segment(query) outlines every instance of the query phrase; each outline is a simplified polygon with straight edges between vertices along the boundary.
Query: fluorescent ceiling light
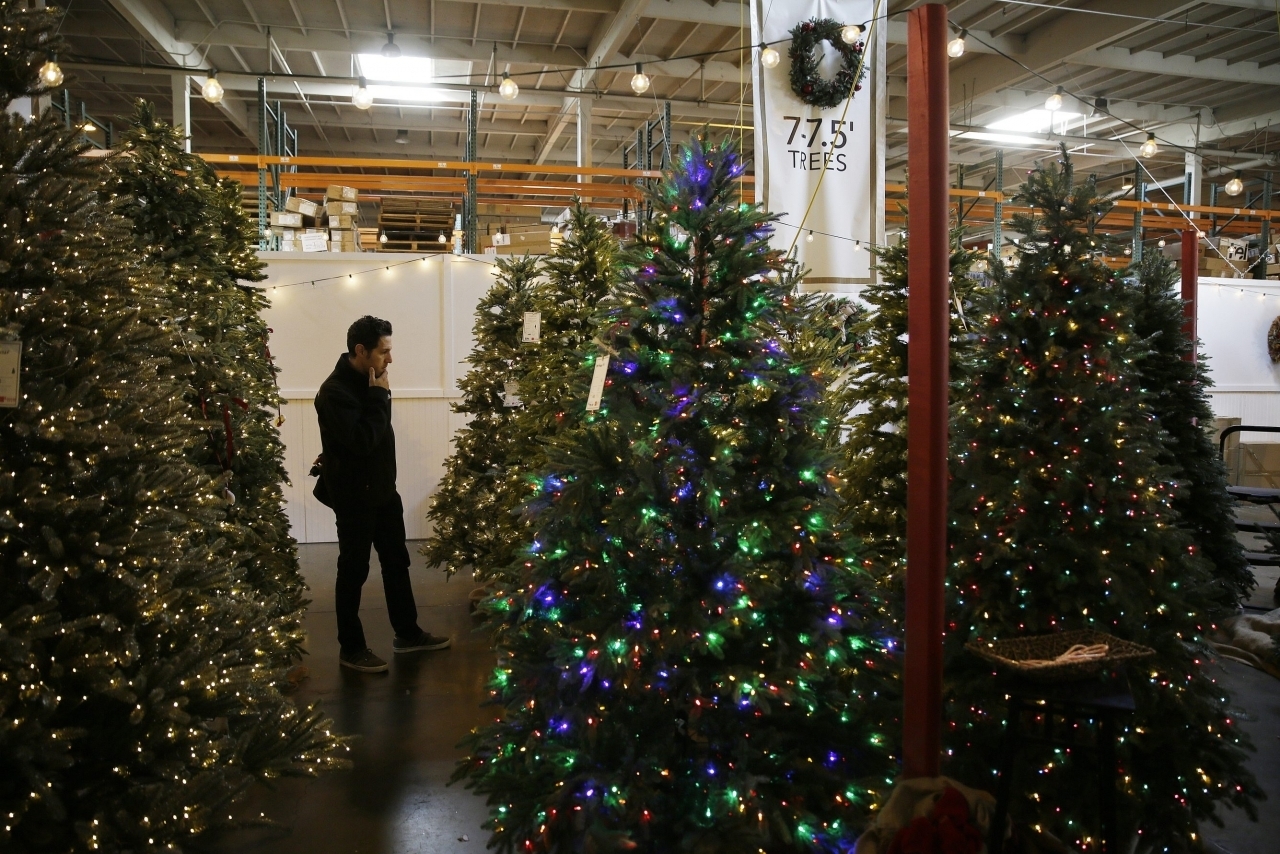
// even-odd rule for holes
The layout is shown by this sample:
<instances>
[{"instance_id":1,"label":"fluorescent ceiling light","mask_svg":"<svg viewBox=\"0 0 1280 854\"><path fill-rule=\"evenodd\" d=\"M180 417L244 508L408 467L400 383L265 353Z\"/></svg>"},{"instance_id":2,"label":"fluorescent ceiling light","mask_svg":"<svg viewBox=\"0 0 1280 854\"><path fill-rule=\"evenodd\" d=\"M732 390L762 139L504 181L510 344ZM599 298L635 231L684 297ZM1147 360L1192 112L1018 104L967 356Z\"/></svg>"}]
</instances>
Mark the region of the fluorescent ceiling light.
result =
<instances>
[{"instance_id":1,"label":"fluorescent ceiling light","mask_svg":"<svg viewBox=\"0 0 1280 854\"><path fill-rule=\"evenodd\" d=\"M1043 139L1019 135L998 133L989 133L974 131L965 131L953 134L954 138L1018 144L1036 144L1044 145L1048 142Z\"/></svg>"},{"instance_id":2,"label":"fluorescent ceiling light","mask_svg":"<svg viewBox=\"0 0 1280 854\"><path fill-rule=\"evenodd\" d=\"M986 125L986 129L1027 133L1039 133L1049 131L1055 126L1061 131L1082 117L1080 113L1063 110L1051 111L1040 109L1033 109Z\"/></svg>"}]
</instances>

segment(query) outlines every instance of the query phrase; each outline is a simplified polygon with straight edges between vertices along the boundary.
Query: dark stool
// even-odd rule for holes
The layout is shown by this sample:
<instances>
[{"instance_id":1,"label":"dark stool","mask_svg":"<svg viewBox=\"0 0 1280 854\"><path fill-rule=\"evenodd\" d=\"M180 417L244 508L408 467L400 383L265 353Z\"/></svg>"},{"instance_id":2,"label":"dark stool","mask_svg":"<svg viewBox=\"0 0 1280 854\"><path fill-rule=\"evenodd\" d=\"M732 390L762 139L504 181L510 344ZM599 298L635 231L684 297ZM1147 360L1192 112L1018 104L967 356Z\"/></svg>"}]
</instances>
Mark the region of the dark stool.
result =
<instances>
[{"instance_id":1,"label":"dark stool","mask_svg":"<svg viewBox=\"0 0 1280 854\"><path fill-rule=\"evenodd\" d=\"M1134 698L1126 675L1121 668L1108 678L1055 684L1042 683L1014 677L1002 682L1008 698L1007 718L1001 742L998 770L997 799L988 845L989 854L1002 854L1015 764L1023 743L1038 742L1052 745L1095 749L1098 760L1098 792L1103 854L1118 854L1116 795L1118 776L1116 757L1117 718L1135 711ZM1097 720L1098 728L1093 745L1084 745L1069 739L1076 721ZM1042 716L1040 732L1023 732L1021 717L1028 710ZM1063 719L1064 725L1059 731L1055 719Z\"/></svg>"}]
</instances>

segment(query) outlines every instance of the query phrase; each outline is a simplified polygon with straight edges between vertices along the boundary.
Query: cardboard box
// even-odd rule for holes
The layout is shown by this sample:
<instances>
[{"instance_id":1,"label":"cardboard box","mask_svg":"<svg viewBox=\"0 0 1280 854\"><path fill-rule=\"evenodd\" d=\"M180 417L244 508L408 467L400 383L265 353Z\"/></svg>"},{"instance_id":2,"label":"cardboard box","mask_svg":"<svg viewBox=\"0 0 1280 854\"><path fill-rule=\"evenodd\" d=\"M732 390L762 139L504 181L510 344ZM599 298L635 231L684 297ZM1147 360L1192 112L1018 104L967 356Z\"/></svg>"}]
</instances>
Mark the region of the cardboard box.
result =
<instances>
[{"instance_id":1,"label":"cardboard box","mask_svg":"<svg viewBox=\"0 0 1280 854\"><path fill-rule=\"evenodd\" d=\"M280 251L296 252L301 250L301 243L296 239L282 239L280 242Z\"/></svg>"},{"instance_id":2,"label":"cardboard box","mask_svg":"<svg viewBox=\"0 0 1280 854\"><path fill-rule=\"evenodd\" d=\"M325 207L325 211L328 217L346 215L354 215L358 214L358 204L354 201L327 201Z\"/></svg>"},{"instance_id":3,"label":"cardboard box","mask_svg":"<svg viewBox=\"0 0 1280 854\"><path fill-rule=\"evenodd\" d=\"M355 242L357 239L357 233L353 231L349 230L331 229L329 233L329 237L331 241L336 243Z\"/></svg>"},{"instance_id":4,"label":"cardboard box","mask_svg":"<svg viewBox=\"0 0 1280 854\"><path fill-rule=\"evenodd\" d=\"M357 217L354 215L345 214L341 215L335 215L327 217L326 223L329 229L353 230L357 227L356 223Z\"/></svg>"},{"instance_id":5,"label":"cardboard box","mask_svg":"<svg viewBox=\"0 0 1280 854\"><path fill-rule=\"evenodd\" d=\"M301 251L306 252L319 252L328 250L328 241L325 234L305 233L300 238Z\"/></svg>"},{"instance_id":6,"label":"cardboard box","mask_svg":"<svg viewBox=\"0 0 1280 854\"><path fill-rule=\"evenodd\" d=\"M326 201L334 200L341 201L350 201L355 202L358 198L358 192L356 188L339 185L329 185L326 189L325 195Z\"/></svg>"},{"instance_id":7,"label":"cardboard box","mask_svg":"<svg viewBox=\"0 0 1280 854\"><path fill-rule=\"evenodd\" d=\"M273 235L286 239L291 239L296 238L298 232L296 229L277 226L273 226L271 229Z\"/></svg>"},{"instance_id":8,"label":"cardboard box","mask_svg":"<svg viewBox=\"0 0 1280 854\"><path fill-rule=\"evenodd\" d=\"M290 196L285 203L285 211L300 213L304 217L312 218L316 217L321 208L318 203L296 196Z\"/></svg>"},{"instance_id":9,"label":"cardboard box","mask_svg":"<svg viewBox=\"0 0 1280 854\"><path fill-rule=\"evenodd\" d=\"M544 255L551 254L558 244L553 244L549 242L532 242L517 242L510 245L495 245L493 248L498 255L514 255L518 256L529 255Z\"/></svg>"},{"instance_id":10,"label":"cardboard box","mask_svg":"<svg viewBox=\"0 0 1280 854\"><path fill-rule=\"evenodd\" d=\"M274 211L270 213L270 226L276 226L297 228L302 227L302 214L294 212L286 212Z\"/></svg>"}]
</instances>

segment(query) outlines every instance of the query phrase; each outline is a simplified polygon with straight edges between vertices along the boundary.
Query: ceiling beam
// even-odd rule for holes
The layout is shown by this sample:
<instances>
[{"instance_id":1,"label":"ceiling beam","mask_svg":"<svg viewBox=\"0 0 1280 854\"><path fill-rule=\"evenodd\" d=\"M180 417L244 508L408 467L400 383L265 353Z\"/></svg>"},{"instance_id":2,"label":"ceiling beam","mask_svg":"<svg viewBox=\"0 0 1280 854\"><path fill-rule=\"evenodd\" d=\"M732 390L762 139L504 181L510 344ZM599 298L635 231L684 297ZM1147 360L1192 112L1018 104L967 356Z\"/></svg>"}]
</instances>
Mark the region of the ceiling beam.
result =
<instances>
[{"instance_id":1,"label":"ceiling beam","mask_svg":"<svg viewBox=\"0 0 1280 854\"><path fill-rule=\"evenodd\" d=\"M1150 21L1088 14L1075 14L1065 11L1053 19L1035 28L1025 37L1020 61L1033 71L1029 71L1001 56L979 55L954 65L951 74L952 106L961 106L965 100L1013 85L1036 72L1044 72L1062 63L1081 61L1079 55L1096 53L1099 47L1150 26ZM1180 0L1128 0L1124 8L1125 14L1144 18L1174 15L1195 8L1199 3ZM1079 9L1107 12L1115 7L1109 0L1087 0Z\"/></svg>"},{"instance_id":2,"label":"ceiling beam","mask_svg":"<svg viewBox=\"0 0 1280 854\"><path fill-rule=\"evenodd\" d=\"M109 0L113 8L143 37L164 56L179 67L190 67L195 58L205 55L197 45L178 38L175 34L173 20L166 7L157 0ZM257 136L243 102L234 101L224 98L218 107L228 120L250 140L255 141ZM191 76L198 88L203 86L206 80L203 67L197 67Z\"/></svg>"},{"instance_id":3,"label":"ceiling beam","mask_svg":"<svg viewBox=\"0 0 1280 854\"><path fill-rule=\"evenodd\" d=\"M317 78L304 75L293 76L275 75L266 77L267 93L295 95L299 90L308 97L329 97L345 106L349 105L357 79L348 77ZM125 77L169 77L181 71L174 69L68 61L62 63L63 67L72 70L110 76L114 79ZM719 103L671 99L673 116L703 119L736 117L739 110L737 103ZM648 117L654 114L653 100L623 95L594 95L593 106L600 110L629 112ZM566 97L576 97L576 93L563 89L542 89L522 88L517 100L509 105L512 110L533 106L561 107ZM219 80L227 90L256 92L258 75L232 72L219 73ZM464 85L438 84L433 87L456 95L458 109L469 99L470 87ZM400 108L422 109L440 105L403 105L379 100L372 109L375 113L381 109ZM362 122L338 123L353 127L359 127ZM489 100L489 104L499 107L506 103Z\"/></svg>"},{"instance_id":4,"label":"ceiling beam","mask_svg":"<svg viewBox=\"0 0 1280 854\"><path fill-rule=\"evenodd\" d=\"M1103 47L1078 54L1070 59L1070 63L1117 70L1237 83L1280 86L1280 65L1264 67L1252 62L1229 62L1223 59L1208 58L1198 60L1193 56L1182 54L1166 55L1153 51L1130 52L1119 47Z\"/></svg>"},{"instance_id":5,"label":"ceiling beam","mask_svg":"<svg viewBox=\"0 0 1280 854\"><path fill-rule=\"evenodd\" d=\"M617 51L622 42L634 27L648 0L624 0L616 13L593 34L585 67L575 71L567 88L571 91L581 91L587 89L594 79L598 66L606 63ZM558 114L549 124L546 136L538 151L534 162L541 164L550 156L559 137L577 111L578 97L566 97Z\"/></svg>"}]
</instances>

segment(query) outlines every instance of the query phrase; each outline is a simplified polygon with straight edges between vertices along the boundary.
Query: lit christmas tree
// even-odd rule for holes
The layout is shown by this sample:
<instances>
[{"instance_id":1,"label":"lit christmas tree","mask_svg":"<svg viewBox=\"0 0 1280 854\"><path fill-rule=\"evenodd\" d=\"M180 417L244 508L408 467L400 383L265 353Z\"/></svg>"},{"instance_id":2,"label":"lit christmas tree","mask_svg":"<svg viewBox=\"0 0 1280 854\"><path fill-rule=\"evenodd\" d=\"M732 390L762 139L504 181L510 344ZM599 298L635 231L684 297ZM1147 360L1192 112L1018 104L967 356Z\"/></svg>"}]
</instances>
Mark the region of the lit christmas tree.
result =
<instances>
[{"instance_id":1,"label":"lit christmas tree","mask_svg":"<svg viewBox=\"0 0 1280 854\"><path fill-rule=\"evenodd\" d=\"M1118 796L1124 840L1137 832L1145 851L1198 851L1197 825L1224 804L1252 809L1259 790L1242 763L1247 742L1227 709L1225 693L1204 671L1205 601L1215 587L1208 565L1196 554L1173 509L1177 490L1161 460L1160 434L1139 384L1130 297L1120 279L1098 259L1106 242L1094 229L1107 208L1092 181L1076 184L1069 162L1030 173L1019 201L1033 211L1014 218L1013 229L1025 235L1017 265L997 275L991 292L983 301L972 378L959 393L954 423L951 603L948 635L952 773L988 787L1003 710L1003 688L962 645L971 639L993 640L1090 627L1152 647L1157 654L1135 666L1129 676L1138 710L1123 722L1117 751L1121 781ZM1027 744L1020 761L1036 773L1015 786L1014 814L1031 820L1087 851L1097 828L1097 770L1088 753Z\"/></svg>"},{"instance_id":2,"label":"lit christmas tree","mask_svg":"<svg viewBox=\"0 0 1280 854\"><path fill-rule=\"evenodd\" d=\"M851 369L864 342L855 331L865 318L865 309L858 303L844 297L826 293L807 293L799 290L800 271L796 268L784 271L782 281L792 285L794 290L783 300L784 310L777 313L777 338L792 363L803 366L823 387L821 402L824 434L832 447L839 447L842 431L829 427L842 423L850 406L850 389Z\"/></svg>"},{"instance_id":3,"label":"lit christmas tree","mask_svg":"<svg viewBox=\"0 0 1280 854\"><path fill-rule=\"evenodd\" d=\"M541 312L541 342L527 362L527 370L520 384L522 406L516 430L525 436L533 456L527 458L526 470L538 470L546 462L541 450L542 440L579 424L584 416L580 401L572 397L572 383L583 364L593 356L597 306L618 283L620 273L619 244L606 223L578 200L571 209L565 237L551 254L544 258L541 270L547 281L535 292L536 309Z\"/></svg>"},{"instance_id":4,"label":"lit christmas tree","mask_svg":"<svg viewBox=\"0 0 1280 854\"><path fill-rule=\"evenodd\" d=\"M498 278L478 305L473 330L475 345L468 359L470 370L459 383L463 397L453 411L471 414L471 422L454 436L454 453L445 461L445 473L427 511L434 528L421 549L428 565L442 565L449 575L469 565L480 579L507 562L519 520L512 512L524 494L515 472L523 470L523 459L533 452L514 430L522 381L539 344L522 343L524 313L536 310L537 259L526 256L498 260Z\"/></svg>"},{"instance_id":5,"label":"lit christmas tree","mask_svg":"<svg viewBox=\"0 0 1280 854\"><path fill-rule=\"evenodd\" d=\"M159 120L153 104L140 100L122 138L122 155L115 159L111 192L123 198L123 212L133 221L139 249L164 273L167 295L181 343L174 366L192 387L187 399L203 440L193 446L191 460L211 477L221 479L228 512L222 531L245 566L249 580L268 609L268 653L280 664L300 658L305 638L301 623L305 588L284 509L282 484L288 481L276 418L282 404L268 347L268 331L260 313L268 306L260 290L240 283L264 280L263 265L253 248L256 230L243 208L238 181L221 180L203 160L183 150L183 130Z\"/></svg>"},{"instance_id":6,"label":"lit christmas tree","mask_svg":"<svg viewBox=\"0 0 1280 854\"><path fill-rule=\"evenodd\" d=\"M172 381L170 363L182 350L165 321L170 313L160 276L135 250L129 223L99 191L106 177L101 160L81 156L85 147L48 112L30 125L11 115L0 123L0 207L8 212L0 229L0 347L21 352L17 406L0 408L0 809L0 848L6 852L101 851L171 852L228 817L230 803L256 780L333 769L343 746L315 710L298 710L276 688L283 675L263 653L267 615L220 535L226 508L214 483L187 460L194 437L182 386ZM5 43L0 53L0 101L33 94L34 69L57 44L49 38L60 19L45 11L25 12L15 0L0 0Z\"/></svg>"},{"instance_id":7,"label":"lit christmas tree","mask_svg":"<svg viewBox=\"0 0 1280 854\"><path fill-rule=\"evenodd\" d=\"M1204 357L1194 362L1187 359L1193 345L1182 326L1185 321L1177 271L1158 253L1148 253L1134 272L1137 280L1130 287L1134 333L1149 349L1137 361L1138 376L1162 432L1161 462L1170 468L1179 485L1172 504L1202 555L1211 563L1221 590L1211 601L1219 607L1216 615L1220 620L1235 613L1240 599L1248 597L1256 583L1236 534L1233 499L1226 491L1226 471L1212 436L1213 413L1206 391L1213 385Z\"/></svg>"},{"instance_id":8,"label":"lit christmas tree","mask_svg":"<svg viewBox=\"0 0 1280 854\"><path fill-rule=\"evenodd\" d=\"M546 446L555 436L580 426L585 413L573 396L574 379L581 366L592 359L597 305L617 283L620 271L619 244L606 224L579 201L571 209L566 235L553 252L542 260L539 271L546 278L533 292L533 309L541 313L540 340L536 345L525 345L518 391L521 405L507 425L505 442L510 462L503 468L504 482L494 490L496 510L508 524L495 528L483 567L477 566L477 577L488 585L488 593L506 584L520 545L527 540L528 520L521 507L539 483L533 474L547 465Z\"/></svg>"},{"instance_id":9,"label":"lit christmas tree","mask_svg":"<svg viewBox=\"0 0 1280 854\"><path fill-rule=\"evenodd\" d=\"M502 717L474 736L472 755L457 771L492 804L492 844L502 851L636 850L654 852L848 851L889 777L884 734L871 725L876 679L888 660L880 643L865 632L857 560L835 520L837 498L829 477L835 461L816 425L821 383L789 360L774 336L787 287L774 279L785 263L769 245L772 217L736 199L743 164L731 146L708 147L699 139L677 157L674 172L651 196L656 215L637 241L631 280L622 284L603 324L608 374L599 409L579 431L559 436L551 447L516 588L486 604L498 631L500 661L490 685ZM575 406L593 398L585 385L594 370L581 374Z\"/></svg>"},{"instance_id":10,"label":"lit christmas tree","mask_svg":"<svg viewBox=\"0 0 1280 854\"><path fill-rule=\"evenodd\" d=\"M849 432L842 449L842 517L863 540L863 565L881 582L892 620L899 621L903 612L906 548L908 254L910 244L907 239L875 249L879 279L865 287L860 296L871 308L851 330L862 342L850 367L852 377L834 396ZM968 275L980 253L963 248L960 232L953 232L950 259L952 302L951 310L950 375L953 382L960 378L971 342L972 298L978 283Z\"/></svg>"}]
</instances>

